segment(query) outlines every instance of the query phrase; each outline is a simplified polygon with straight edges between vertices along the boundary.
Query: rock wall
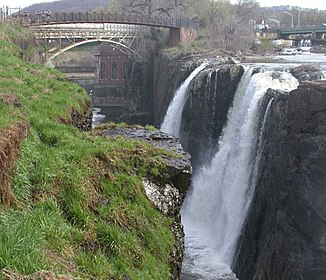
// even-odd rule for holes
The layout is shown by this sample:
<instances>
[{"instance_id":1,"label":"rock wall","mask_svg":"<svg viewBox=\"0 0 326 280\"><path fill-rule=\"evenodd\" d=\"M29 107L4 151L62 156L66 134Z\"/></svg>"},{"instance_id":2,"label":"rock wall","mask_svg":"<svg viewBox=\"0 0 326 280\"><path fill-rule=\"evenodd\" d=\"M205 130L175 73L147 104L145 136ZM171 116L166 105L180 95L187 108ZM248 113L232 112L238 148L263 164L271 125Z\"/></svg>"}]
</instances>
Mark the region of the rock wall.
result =
<instances>
[{"instance_id":1,"label":"rock wall","mask_svg":"<svg viewBox=\"0 0 326 280\"><path fill-rule=\"evenodd\" d=\"M153 60L144 60L143 62L133 61L129 61L128 64L127 75L125 89L125 106L126 112L122 119L124 121L130 124L134 124L138 123L144 125L152 123L153 107Z\"/></svg>"},{"instance_id":2,"label":"rock wall","mask_svg":"<svg viewBox=\"0 0 326 280\"><path fill-rule=\"evenodd\" d=\"M227 119L228 110L232 104L237 87L244 71L242 66L230 64L221 59L215 62L214 68L209 67L200 73L194 80L190 87L187 101L184 108L183 112L181 128L181 142L184 148L192 155L193 161L199 166L206 156L210 156L215 151L217 140L221 134Z\"/></svg>"},{"instance_id":3,"label":"rock wall","mask_svg":"<svg viewBox=\"0 0 326 280\"><path fill-rule=\"evenodd\" d=\"M305 82L289 94L278 94L272 105L270 118L266 126L265 137L265 143L256 191L240 242L238 255L234 264L235 271L240 280L267 280L298 279L322 280L326 279L326 190L325 186L326 178L325 168L326 160L326 82Z\"/></svg>"},{"instance_id":4,"label":"rock wall","mask_svg":"<svg viewBox=\"0 0 326 280\"><path fill-rule=\"evenodd\" d=\"M167 52L162 52L159 56L155 61L154 67L153 88L153 122L156 127L160 127L161 123L162 123L168 107L173 97L176 90L195 68L202 62L202 58L195 54L180 54L178 55L170 54Z\"/></svg>"}]
</instances>

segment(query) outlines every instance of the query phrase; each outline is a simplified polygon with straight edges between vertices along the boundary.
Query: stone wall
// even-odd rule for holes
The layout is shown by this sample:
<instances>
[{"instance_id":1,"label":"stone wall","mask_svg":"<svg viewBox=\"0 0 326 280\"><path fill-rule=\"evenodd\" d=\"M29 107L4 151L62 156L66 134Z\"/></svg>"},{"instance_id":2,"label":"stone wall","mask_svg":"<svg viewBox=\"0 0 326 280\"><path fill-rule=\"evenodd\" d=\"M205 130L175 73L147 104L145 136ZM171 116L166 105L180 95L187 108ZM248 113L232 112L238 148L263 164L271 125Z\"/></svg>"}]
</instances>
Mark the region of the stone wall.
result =
<instances>
[{"instance_id":1,"label":"stone wall","mask_svg":"<svg viewBox=\"0 0 326 280\"><path fill-rule=\"evenodd\" d=\"M171 46L175 46L179 44L184 45L188 45L196 39L198 35L197 34L197 30L189 27L183 27L179 28L174 28L176 29L170 28L169 35L169 45Z\"/></svg>"}]
</instances>

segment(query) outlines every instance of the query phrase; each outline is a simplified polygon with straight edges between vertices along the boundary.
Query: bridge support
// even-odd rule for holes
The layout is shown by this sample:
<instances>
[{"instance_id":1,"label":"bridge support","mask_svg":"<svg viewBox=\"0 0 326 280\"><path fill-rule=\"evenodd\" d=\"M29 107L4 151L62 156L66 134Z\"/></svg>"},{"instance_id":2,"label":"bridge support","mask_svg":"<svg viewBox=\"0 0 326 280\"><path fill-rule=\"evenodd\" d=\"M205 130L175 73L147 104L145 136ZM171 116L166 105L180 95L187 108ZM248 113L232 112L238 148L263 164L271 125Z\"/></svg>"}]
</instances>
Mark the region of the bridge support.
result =
<instances>
[{"instance_id":1,"label":"bridge support","mask_svg":"<svg viewBox=\"0 0 326 280\"><path fill-rule=\"evenodd\" d=\"M181 45L185 45L189 44L197 38L197 30L190 27L183 27L179 28L170 28L169 35L169 42L170 46L174 46L179 44L180 43Z\"/></svg>"}]
</instances>

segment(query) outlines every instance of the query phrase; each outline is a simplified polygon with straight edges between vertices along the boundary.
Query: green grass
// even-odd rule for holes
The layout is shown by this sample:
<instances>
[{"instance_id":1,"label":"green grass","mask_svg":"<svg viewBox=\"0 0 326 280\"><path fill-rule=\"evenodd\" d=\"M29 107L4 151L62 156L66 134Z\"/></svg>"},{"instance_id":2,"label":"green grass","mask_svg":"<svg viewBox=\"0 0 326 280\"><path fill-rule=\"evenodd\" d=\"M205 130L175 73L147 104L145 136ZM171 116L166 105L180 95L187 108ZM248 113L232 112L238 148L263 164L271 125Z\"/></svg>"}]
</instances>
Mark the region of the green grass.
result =
<instances>
[{"instance_id":1,"label":"green grass","mask_svg":"<svg viewBox=\"0 0 326 280\"><path fill-rule=\"evenodd\" d=\"M30 274L41 270L46 270L82 279L123 279L127 276L131 279L169 279L169 255L175 241L170 230L173 220L163 216L151 203L145 195L142 184L142 178L155 176L165 172L165 167L160 158L165 152L136 140L128 140L120 137L113 139L105 139L93 133L81 132L70 125L72 109L81 114L86 110L89 98L77 85L66 82L62 74L54 70L22 61L17 56L18 47L5 38L0 36L0 95L11 96L18 100L20 105L8 104L0 99L0 132L22 121L29 122L31 126L28 137L20 144L20 153L13 167L7 171L11 179L11 187L17 202L12 208L0 204L0 270L5 269L24 275ZM4 32L0 24L0 34Z\"/></svg>"}]
</instances>

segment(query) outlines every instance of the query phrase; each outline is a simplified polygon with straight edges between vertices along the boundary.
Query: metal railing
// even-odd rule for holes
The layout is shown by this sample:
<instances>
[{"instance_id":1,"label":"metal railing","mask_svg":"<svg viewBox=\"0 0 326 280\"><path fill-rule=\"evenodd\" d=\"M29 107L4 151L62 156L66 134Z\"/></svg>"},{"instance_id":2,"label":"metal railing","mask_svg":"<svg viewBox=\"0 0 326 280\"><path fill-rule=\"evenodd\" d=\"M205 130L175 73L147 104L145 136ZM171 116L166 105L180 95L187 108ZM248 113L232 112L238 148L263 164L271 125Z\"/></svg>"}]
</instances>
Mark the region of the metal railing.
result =
<instances>
[{"instance_id":1,"label":"metal railing","mask_svg":"<svg viewBox=\"0 0 326 280\"><path fill-rule=\"evenodd\" d=\"M127 14L97 12L88 12L84 13L80 12L76 13L53 13L53 14L48 11L44 11L34 14L24 13L18 16L14 16L16 21L22 24L27 25L43 25L45 24L49 25L58 24L81 23L107 23L130 24L153 26L171 28L189 27L197 29L198 23L191 19L174 18L166 17L161 17L149 15L139 14Z\"/></svg>"}]
</instances>

